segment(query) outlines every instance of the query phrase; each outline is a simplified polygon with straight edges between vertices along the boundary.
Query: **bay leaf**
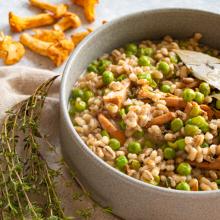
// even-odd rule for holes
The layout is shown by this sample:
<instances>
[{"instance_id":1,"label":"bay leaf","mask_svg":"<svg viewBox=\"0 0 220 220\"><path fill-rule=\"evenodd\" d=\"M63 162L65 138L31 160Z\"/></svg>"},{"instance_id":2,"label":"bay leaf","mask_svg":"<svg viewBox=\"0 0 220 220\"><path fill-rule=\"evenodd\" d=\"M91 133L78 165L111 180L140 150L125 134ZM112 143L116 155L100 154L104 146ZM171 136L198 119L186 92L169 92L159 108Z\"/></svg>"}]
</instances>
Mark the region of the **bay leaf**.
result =
<instances>
[{"instance_id":1,"label":"bay leaf","mask_svg":"<svg viewBox=\"0 0 220 220\"><path fill-rule=\"evenodd\" d=\"M200 52L185 50L175 50L176 53L187 67L192 70L192 74L197 78L201 80L205 81L212 86L220 90L220 59L211 56Z\"/></svg>"}]
</instances>

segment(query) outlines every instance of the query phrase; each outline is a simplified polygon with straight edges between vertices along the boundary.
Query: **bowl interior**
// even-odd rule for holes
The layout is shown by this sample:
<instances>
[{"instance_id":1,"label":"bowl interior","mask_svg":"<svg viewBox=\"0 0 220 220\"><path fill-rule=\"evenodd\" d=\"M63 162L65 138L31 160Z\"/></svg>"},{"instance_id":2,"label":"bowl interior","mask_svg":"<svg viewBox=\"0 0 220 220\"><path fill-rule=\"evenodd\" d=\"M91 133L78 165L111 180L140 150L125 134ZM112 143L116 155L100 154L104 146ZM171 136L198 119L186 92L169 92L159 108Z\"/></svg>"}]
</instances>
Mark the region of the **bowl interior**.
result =
<instances>
[{"instance_id":1,"label":"bowl interior","mask_svg":"<svg viewBox=\"0 0 220 220\"><path fill-rule=\"evenodd\" d=\"M76 139L80 139L74 130L67 110L69 95L73 85L86 68L91 61L114 49L124 45L129 42L138 41L146 39L151 39L156 40L161 38L165 35L170 35L175 38L180 39L191 37L195 32L199 32L203 34L203 38L202 42L216 48L220 48L220 15L204 11L185 9L164 9L160 10L144 11L122 17L104 25L91 34L84 40L79 45L71 56L66 66L62 80L61 91L61 113L68 125L68 127L74 134ZM84 144L85 151L90 151ZM109 166L103 162L103 166Z\"/></svg>"}]
</instances>

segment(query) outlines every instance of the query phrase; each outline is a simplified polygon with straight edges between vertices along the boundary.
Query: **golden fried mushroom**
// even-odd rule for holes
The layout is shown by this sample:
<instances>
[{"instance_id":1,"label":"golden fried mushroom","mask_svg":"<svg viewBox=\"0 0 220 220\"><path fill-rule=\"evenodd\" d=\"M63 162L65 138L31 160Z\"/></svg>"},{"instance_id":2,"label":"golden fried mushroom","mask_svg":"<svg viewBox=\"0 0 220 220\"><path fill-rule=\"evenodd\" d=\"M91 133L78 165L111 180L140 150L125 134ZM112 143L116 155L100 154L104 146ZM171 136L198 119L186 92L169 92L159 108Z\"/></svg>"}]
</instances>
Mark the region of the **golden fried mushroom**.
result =
<instances>
[{"instance_id":1,"label":"golden fried mushroom","mask_svg":"<svg viewBox=\"0 0 220 220\"><path fill-rule=\"evenodd\" d=\"M73 1L75 4L80 6L83 7L84 11L84 14L87 20L87 21L92 22L95 20L95 5L100 2L97 0L73 0Z\"/></svg>"},{"instance_id":2,"label":"golden fried mushroom","mask_svg":"<svg viewBox=\"0 0 220 220\"><path fill-rule=\"evenodd\" d=\"M30 4L41 9L49 11L53 13L56 18L60 18L61 17L67 12L68 6L64 4L59 4L57 5L41 1L37 0L29 0Z\"/></svg>"},{"instance_id":3,"label":"golden fried mushroom","mask_svg":"<svg viewBox=\"0 0 220 220\"><path fill-rule=\"evenodd\" d=\"M10 12L9 15L9 23L12 31L16 32L20 32L27 29L43 26L52 24L56 21L54 17L51 15L47 13L39 14L34 16L28 17L20 17L16 15L12 12Z\"/></svg>"},{"instance_id":4,"label":"golden fried mushroom","mask_svg":"<svg viewBox=\"0 0 220 220\"><path fill-rule=\"evenodd\" d=\"M74 48L74 45L72 41L70 40L65 39L60 41L48 48L48 56L49 56L52 61L53 59L53 61L56 66L60 66L66 59L70 53Z\"/></svg>"},{"instance_id":5,"label":"golden fried mushroom","mask_svg":"<svg viewBox=\"0 0 220 220\"><path fill-rule=\"evenodd\" d=\"M75 45L75 46L81 42L86 36L92 32L92 29L88 28L87 31L86 31L75 33L71 36L72 40Z\"/></svg>"},{"instance_id":6,"label":"golden fried mushroom","mask_svg":"<svg viewBox=\"0 0 220 220\"><path fill-rule=\"evenodd\" d=\"M20 36L20 40L22 44L23 44L33 51L43 56L46 56L50 58L54 63L57 66L61 65L65 60L73 49L74 47L73 41L65 39L55 42L46 42L38 39L26 33L25 33Z\"/></svg>"},{"instance_id":7,"label":"golden fried mushroom","mask_svg":"<svg viewBox=\"0 0 220 220\"><path fill-rule=\"evenodd\" d=\"M81 21L79 17L75 14L70 12L68 12L54 25L54 29L60 31L64 31L71 28L76 28L80 26L81 25Z\"/></svg>"},{"instance_id":8,"label":"golden fried mushroom","mask_svg":"<svg viewBox=\"0 0 220 220\"><path fill-rule=\"evenodd\" d=\"M2 58L4 62L4 64L9 65L15 64L16 63L24 56L25 52L25 50L23 46L20 42L12 41L14 40L10 37L12 36L5 36L1 31L0 36L0 58Z\"/></svg>"},{"instance_id":9,"label":"golden fried mushroom","mask_svg":"<svg viewBox=\"0 0 220 220\"><path fill-rule=\"evenodd\" d=\"M55 42L65 39L65 34L61 31L54 30L42 29L37 29L33 30L34 32L33 38L34 37L40 40L48 42Z\"/></svg>"}]
</instances>

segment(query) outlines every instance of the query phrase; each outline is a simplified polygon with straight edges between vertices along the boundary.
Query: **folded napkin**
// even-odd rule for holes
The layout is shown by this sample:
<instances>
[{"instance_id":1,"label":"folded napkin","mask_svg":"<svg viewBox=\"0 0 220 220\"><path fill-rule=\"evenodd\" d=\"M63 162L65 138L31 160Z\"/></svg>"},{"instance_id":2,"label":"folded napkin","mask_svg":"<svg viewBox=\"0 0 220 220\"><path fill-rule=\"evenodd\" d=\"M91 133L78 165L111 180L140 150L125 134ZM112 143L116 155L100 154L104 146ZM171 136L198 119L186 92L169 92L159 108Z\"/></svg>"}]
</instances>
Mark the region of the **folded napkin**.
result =
<instances>
[{"instance_id":1,"label":"folded napkin","mask_svg":"<svg viewBox=\"0 0 220 220\"><path fill-rule=\"evenodd\" d=\"M9 110L12 106L29 97L39 85L56 74L51 71L26 67L0 67L0 125L5 117L5 111ZM76 219L83 219L77 216L77 212L79 215L79 210L85 209L89 209L91 213L91 217L87 219L96 220L117 220L118 218L107 213L86 195L83 195L81 189L64 168L63 171L63 177L59 179L58 187L58 193L61 197L65 212L68 215L76 216ZM41 132L48 135L49 141L56 147L57 157L62 157L60 150L59 129L59 95L60 77L55 80L55 81L52 87L51 87L49 95L45 103L41 118ZM56 163L50 152L46 151L43 155L50 165L51 164Z\"/></svg>"}]
</instances>

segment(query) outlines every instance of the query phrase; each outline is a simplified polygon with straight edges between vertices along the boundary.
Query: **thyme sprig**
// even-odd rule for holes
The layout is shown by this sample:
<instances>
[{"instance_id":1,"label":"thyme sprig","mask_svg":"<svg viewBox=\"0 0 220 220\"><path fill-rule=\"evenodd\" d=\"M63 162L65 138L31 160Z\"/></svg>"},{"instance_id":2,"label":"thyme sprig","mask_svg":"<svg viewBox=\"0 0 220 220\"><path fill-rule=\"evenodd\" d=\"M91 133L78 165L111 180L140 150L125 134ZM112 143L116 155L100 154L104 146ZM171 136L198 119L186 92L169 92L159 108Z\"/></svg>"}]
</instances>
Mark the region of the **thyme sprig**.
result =
<instances>
[{"instance_id":1,"label":"thyme sprig","mask_svg":"<svg viewBox=\"0 0 220 220\"><path fill-rule=\"evenodd\" d=\"M47 146L40 146L40 141L43 137L39 130L39 124L41 113L43 107L49 90L54 81L59 76L54 76L38 87L32 96L13 107L10 111L8 111L2 126L0 141L0 219L34 219L38 220L45 219L51 220L60 219L73 219L65 215L60 200L56 192L56 186L55 179L59 174L59 169L54 169L50 168L42 155L40 149Z\"/></svg>"}]
</instances>

